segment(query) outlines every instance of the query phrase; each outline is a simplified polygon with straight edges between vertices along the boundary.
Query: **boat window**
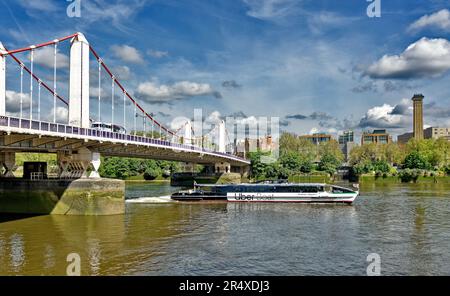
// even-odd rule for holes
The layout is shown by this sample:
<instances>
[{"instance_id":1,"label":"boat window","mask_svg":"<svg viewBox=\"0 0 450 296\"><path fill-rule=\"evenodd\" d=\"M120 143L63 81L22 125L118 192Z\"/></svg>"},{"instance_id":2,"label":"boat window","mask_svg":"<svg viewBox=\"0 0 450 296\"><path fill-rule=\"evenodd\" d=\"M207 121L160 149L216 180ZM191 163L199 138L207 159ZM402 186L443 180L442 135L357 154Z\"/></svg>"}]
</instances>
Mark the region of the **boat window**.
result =
<instances>
[{"instance_id":1,"label":"boat window","mask_svg":"<svg viewBox=\"0 0 450 296\"><path fill-rule=\"evenodd\" d=\"M335 193L352 193L352 191L348 189L337 187L332 187L332 192Z\"/></svg>"}]
</instances>

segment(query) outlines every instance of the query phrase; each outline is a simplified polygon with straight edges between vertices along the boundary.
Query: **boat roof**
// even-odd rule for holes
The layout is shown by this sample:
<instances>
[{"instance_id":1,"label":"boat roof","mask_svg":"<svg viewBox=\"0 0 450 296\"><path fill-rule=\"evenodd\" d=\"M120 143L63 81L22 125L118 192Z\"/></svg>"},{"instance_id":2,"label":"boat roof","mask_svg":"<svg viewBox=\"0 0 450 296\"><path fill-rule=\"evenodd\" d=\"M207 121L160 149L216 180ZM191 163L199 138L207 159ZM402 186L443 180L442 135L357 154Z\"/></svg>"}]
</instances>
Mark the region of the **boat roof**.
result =
<instances>
[{"instance_id":1,"label":"boat roof","mask_svg":"<svg viewBox=\"0 0 450 296\"><path fill-rule=\"evenodd\" d=\"M280 186L327 186L325 185L336 186L324 183L242 183L240 184L194 184L195 186L200 187L215 187L236 186L275 186L273 185Z\"/></svg>"}]
</instances>

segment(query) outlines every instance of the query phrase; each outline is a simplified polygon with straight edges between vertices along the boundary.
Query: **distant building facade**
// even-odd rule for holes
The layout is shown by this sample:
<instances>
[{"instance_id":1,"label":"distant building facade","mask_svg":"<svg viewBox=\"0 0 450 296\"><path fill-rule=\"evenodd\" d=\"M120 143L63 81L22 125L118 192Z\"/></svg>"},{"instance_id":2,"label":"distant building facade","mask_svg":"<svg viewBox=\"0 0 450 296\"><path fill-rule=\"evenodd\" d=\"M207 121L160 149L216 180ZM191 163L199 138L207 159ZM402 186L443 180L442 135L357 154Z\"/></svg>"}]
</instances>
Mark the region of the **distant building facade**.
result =
<instances>
[{"instance_id":1,"label":"distant building facade","mask_svg":"<svg viewBox=\"0 0 450 296\"><path fill-rule=\"evenodd\" d=\"M424 130L423 131L423 138L426 139L435 139L444 138L450 141L450 127L430 127ZM402 144L406 144L410 139L414 138L414 134L412 133L404 133L406 134L399 135L398 138L398 143Z\"/></svg>"},{"instance_id":2,"label":"distant building facade","mask_svg":"<svg viewBox=\"0 0 450 296\"><path fill-rule=\"evenodd\" d=\"M414 134L411 132L407 133L405 133L401 135L400 134L397 138L397 142L400 144L405 144L411 139L414 137Z\"/></svg>"},{"instance_id":3,"label":"distant building facade","mask_svg":"<svg viewBox=\"0 0 450 296\"><path fill-rule=\"evenodd\" d=\"M446 127L442 128L438 127L431 127L424 130L424 138L427 139L435 139L444 138L450 141L450 127Z\"/></svg>"},{"instance_id":4,"label":"distant building facade","mask_svg":"<svg viewBox=\"0 0 450 296\"><path fill-rule=\"evenodd\" d=\"M247 157L249 152L261 151L264 152L273 152L277 150L278 143L273 140L272 136L268 135L270 136L260 137L262 138L252 139L246 138L242 141L235 140L235 150L236 148L235 154L241 157Z\"/></svg>"},{"instance_id":5,"label":"distant building facade","mask_svg":"<svg viewBox=\"0 0 450 296\"><path fill-rule=\"evenodd\" d=\"M313 144L318 145L322 143L323 143L331 141L332 137L331 135L322 133L316 133L316 134L300 136L299 138L304 139L305 139L312 142Z\"/></svg>"},{"instance_id":6,"label":"distant building facade","mask_svg":"<svg viewBox=\"0 0 450 296\"><path fill-rule=\"evenodd\" d=\"M351 150L355 147L354 136L354 132L352 131L346 131L341 135L340 134L338 140L341 151L344 155L346 161L348 161L350 156Z\"/></svg>"},{"instance_id":7,"label":"distant building facade","mask_svg":"<svg viewBox=\"0 0 450 296\"><path fill-rule=\"evenodd\" d=\"M373 143L382 144L387 144L392 142L392 138L390 134L389 135L385 129L377 129L379 130L375 130L372 132L364 132L361 137L361 145Z\"/></svg>"},{"instance_id":8,"label":"distant building facade","mask_svg":"<svg viewBox=\"0 0 450 296\"><path fill-rule=\"evenodd\" d=\"M354 132L352 131L346 131L341 135L339 135L339 144L342 145L343 145L349 142L354 142Z\"/></svg>"}]
</instances>

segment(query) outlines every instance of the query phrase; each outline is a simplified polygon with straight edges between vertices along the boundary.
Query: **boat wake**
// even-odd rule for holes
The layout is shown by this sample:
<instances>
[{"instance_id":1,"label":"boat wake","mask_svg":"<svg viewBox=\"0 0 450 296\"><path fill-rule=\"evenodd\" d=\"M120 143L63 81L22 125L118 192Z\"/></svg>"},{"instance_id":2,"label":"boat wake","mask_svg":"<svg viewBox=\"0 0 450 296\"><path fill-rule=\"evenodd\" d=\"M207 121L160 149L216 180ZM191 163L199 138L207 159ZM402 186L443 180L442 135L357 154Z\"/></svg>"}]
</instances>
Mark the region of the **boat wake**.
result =
<instances>
[{"instance_id":1,"label":"boat wake","mask_svg":"<svg viewBox=\"0 0 450 296\"><path fill-rule=\"evenodd\" d=\"M126 200L126 203L165 203L174 202L171 198L170 196L160 196L158 197L143 197L130 199Z\"/></svg>"}]
</instances>

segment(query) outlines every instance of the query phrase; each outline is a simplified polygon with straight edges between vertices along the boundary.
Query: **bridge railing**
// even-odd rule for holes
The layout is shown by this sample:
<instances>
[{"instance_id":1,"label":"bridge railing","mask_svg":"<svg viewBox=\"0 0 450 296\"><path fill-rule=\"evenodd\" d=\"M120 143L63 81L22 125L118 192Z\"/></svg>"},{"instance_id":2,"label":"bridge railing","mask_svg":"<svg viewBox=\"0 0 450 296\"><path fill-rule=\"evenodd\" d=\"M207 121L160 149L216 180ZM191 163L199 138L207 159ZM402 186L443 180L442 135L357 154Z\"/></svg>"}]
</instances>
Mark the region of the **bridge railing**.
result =
<instances>
[{"instance_id":1,"label":"bridge railing","mask_svg":"<svg viewBox=\"0 0 450 296\"><path fill-rule=\"evenodd\" d=\"M26 119L21 119L16 117L0 116L0 126L23 129L33 130L47 132L51 132L68 135L75 135L92 137L113 140L120 140L139 143L142 144L151 144L164 146L168 147L185 149L193 151L211 153L233 159L239 161L246 161L246 160L231 154L218 152L208 149L191 145L181 144L175 143L165 140L133 135L114 132L102 131L94 129L81 128L59 123L51 123L42 121L38 121Z\"/></svg>"}]
</instances>

